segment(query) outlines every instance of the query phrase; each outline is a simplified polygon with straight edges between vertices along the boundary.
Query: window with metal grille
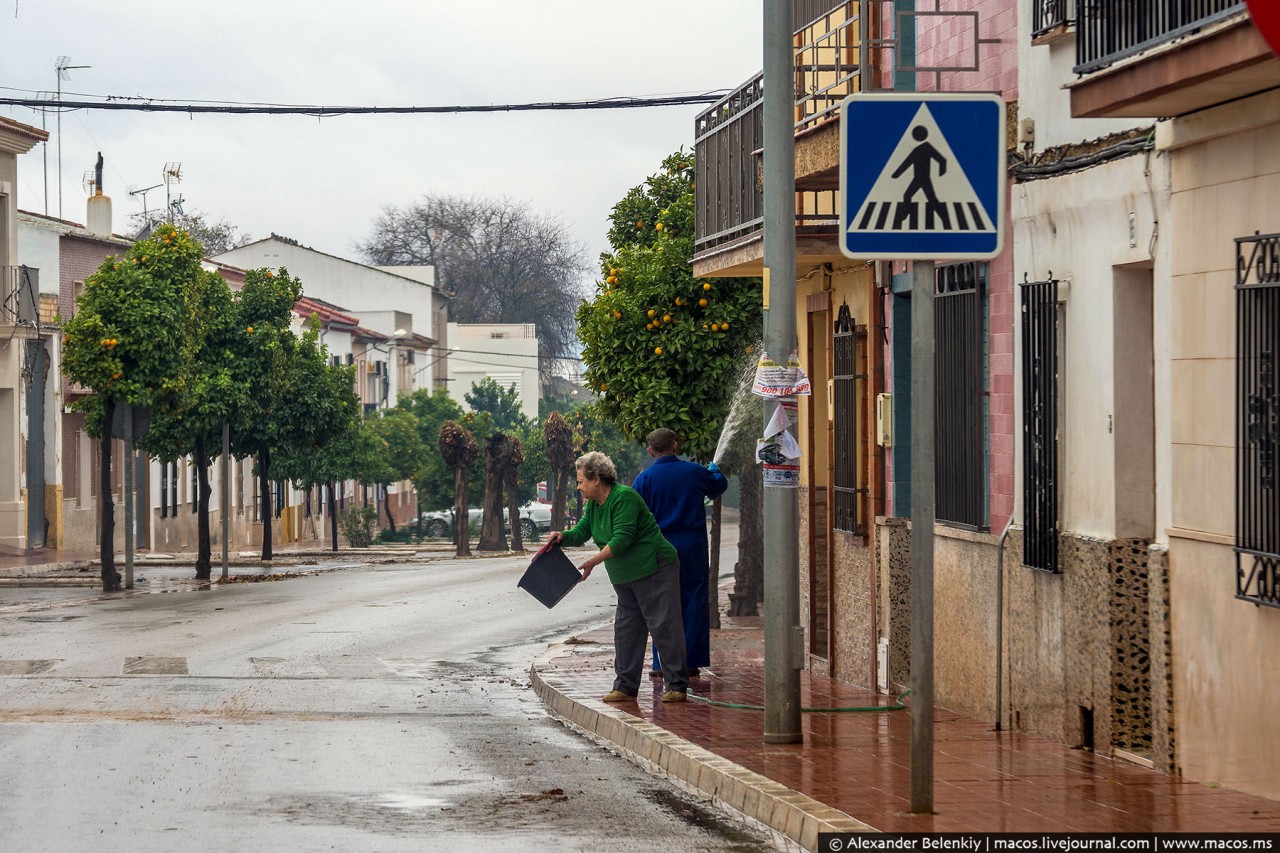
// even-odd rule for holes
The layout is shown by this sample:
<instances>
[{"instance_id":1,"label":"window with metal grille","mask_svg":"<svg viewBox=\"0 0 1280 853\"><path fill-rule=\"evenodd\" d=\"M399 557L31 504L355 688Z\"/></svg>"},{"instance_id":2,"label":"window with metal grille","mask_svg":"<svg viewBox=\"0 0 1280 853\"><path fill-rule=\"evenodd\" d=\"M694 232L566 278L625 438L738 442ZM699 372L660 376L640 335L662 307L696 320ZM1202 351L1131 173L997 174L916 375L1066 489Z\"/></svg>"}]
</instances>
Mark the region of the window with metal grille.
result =
<instances>
[{"instance_id":1,"label":"window with metal grille","mask_svg":"<svg viewBox=\"0 0 1280 853\"><path fill-rule=\"evenodd\" d=\"M1280 388L1280 234L1237 238L1237 303L1236 418L1237 422L1236 515L1237 598L1280 608Z\"/></svg>"},{"instance_id":2,"label":"window with metal grille","mask_svg":"<svg viewBox=\"0 0 1280 853\"><path fill-rule=\"evenodd\" d=\"M836 530L865 536L868 529L867 461L864 444L866 431L867 334L865 325L856 325L847 304L842 304L834 322L833 345L834 364L833 379L834 430L833 525Z\"/></svg>"},{"instance_id":3,"label":"window with metal grille","mask_svg":"<svg viewBox=\"0 0 1280 853\"><path fill-rule=\"evenodd\" d=\"M936 395L935 444L936 519L970 529L984 529L987 524L987 386L987 358L986 263L957 263L936 268L935 333L935 361Z\"/></svg>"},{"instance_id":4,"label":"window with metal grille","mask_svg":"<svg viewBox=\"0 0 1280 853\"><path fill-rule=\"evenodd\" d=\"M1058 379L1058 281L1025 282L1021 288L1023 463L1023 494L1024 528L1023 562L1027 567L1059 573L1058 530L1058 467L1057 463Z\"/></svg>"}]
</instances>

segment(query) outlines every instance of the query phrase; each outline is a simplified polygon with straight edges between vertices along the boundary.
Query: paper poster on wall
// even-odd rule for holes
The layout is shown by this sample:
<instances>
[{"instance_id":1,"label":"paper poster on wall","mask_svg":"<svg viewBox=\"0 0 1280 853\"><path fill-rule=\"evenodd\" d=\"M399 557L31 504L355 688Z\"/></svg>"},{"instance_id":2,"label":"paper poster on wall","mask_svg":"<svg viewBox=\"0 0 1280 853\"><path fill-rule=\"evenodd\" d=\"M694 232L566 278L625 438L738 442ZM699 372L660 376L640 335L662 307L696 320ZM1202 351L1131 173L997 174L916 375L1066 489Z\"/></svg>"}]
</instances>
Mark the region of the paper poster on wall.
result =
<instances>
[{"instance_id":1,"label":"paper poster on wall","mask_svg":"<svg viewBox=\"0 0 1280 853\"><path fill-rule=\"evenodd\" d=\"M765 351L757 365L752 391L756 394L765 397L807 396L812 394L810 379L800 365L797 353L793 350L785 366L773 361Z\"/></svg>"}]
</instances>

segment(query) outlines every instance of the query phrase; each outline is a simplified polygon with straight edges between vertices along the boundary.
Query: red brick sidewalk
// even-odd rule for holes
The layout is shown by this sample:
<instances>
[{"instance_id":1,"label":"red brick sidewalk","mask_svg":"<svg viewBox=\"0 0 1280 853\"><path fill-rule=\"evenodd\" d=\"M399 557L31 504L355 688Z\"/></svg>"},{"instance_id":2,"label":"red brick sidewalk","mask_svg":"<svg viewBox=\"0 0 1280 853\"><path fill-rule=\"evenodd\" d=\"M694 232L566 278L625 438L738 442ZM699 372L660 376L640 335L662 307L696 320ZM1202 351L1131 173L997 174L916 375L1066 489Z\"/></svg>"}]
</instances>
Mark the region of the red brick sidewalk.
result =
<instances>
[{"instance_id":1,"label":"red brick sidewalk","mask_svg":"<svg viewBox=\"0 0 1280 853\"><path fill-rule=\"evenodd\" d=\"M770 745L762 743L763 712L716 707L696 701L673 706L657 702L661 687L655 682L643 687L640 703L608 707L636 716L702 748L883 831L1280 831L1280 802L1178 779L1122 761L1105 758L1038 738L994 730L991 725L938 709L935 715L935 815L909 815L909 712L803 714L804 744ZM712 667L690 685L697 694L731 704L763 704L763 636L758 626L728 626L722 630L713 631ZM612 687L612 627L577 636L570 648L542 668L574 702L604 709L597 699ZM890 703L887 697L801 672L802 701L805 707L860 706Z\"/></svg>"}]
</instances>

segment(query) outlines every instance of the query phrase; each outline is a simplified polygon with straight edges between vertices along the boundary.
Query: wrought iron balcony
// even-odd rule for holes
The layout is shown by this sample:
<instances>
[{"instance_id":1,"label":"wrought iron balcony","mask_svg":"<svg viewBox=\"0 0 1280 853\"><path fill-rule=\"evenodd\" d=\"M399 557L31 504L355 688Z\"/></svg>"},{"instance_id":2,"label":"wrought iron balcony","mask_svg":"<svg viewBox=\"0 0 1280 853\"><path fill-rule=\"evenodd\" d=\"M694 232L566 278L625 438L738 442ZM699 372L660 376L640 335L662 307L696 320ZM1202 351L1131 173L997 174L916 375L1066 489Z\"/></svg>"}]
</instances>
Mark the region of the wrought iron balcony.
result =
<instances>
[{"instance_id":1,"label":"wrought iron balcony","mask_svg":"<svg viewBox=\"0 0 1280 853\"><path fill-rule=\"evenodd\" d=\"M1205 26L1244 11L1244 0L1078 0L1078 10L1075 73L1085 74L1102 69L1118 61L1138 54L1192 33ZM1041 7L1067 0L1039 0Z\"/></svg>"},{"instance_id":2,"label":"wrought iron balcony","mask_svg":"<svg viewBox=\"0 0 1280 853\"><path fill-rule=\"evenodd\" d=\"M1066 28L1074 24L1076 0L1033 0L1033 27L1032 38L1036 39Z\"/></svg>"},{"instance_id":3,"label":"wrought iron balcony","mask_svg":"<svg viewBox=\"0 0 1280 853\"><path fill-rule=\"evenodd\" d=\"M696 205L695 234L695 257L758 234L762 229L763 211L760 171L763 142L763 75L759 73L695 119ZM795 126L797 134L829 123L845 97L861 89L859 2L833 2L829 0L793 0L793 11L798 28L794 40L795 72ZM797 195L797 229L802 235L832 230L837 219L835 190L805 185Z\"/></svg>"},{"instance_id":4,"label":"wrought iron balcony","mask_svg":"<svg viewBox=\"0 0 1280 853\"><path fill-rule=\"evenodd\" d=\"M758 74L697 117L695 123L695 256L707 249L730 243L761 228L763 220L762 190L758 178L758 156L763 146L763 74Z\"/></svg>"}]
</instances>

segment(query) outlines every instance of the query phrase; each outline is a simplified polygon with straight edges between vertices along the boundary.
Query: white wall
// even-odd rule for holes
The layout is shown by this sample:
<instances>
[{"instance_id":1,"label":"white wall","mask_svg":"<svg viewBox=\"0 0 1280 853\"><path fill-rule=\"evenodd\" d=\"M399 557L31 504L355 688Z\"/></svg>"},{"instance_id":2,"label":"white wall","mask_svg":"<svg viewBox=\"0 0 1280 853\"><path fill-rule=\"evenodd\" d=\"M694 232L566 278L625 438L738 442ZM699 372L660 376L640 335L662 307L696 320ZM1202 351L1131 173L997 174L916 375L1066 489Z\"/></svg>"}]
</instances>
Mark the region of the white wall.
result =
<instances>
[{"instance_id":1,"label":"white wall","mask_svg":"<svg viewBox=\"0 0 1280 853\"><path fill-rule=\"evenodd\" d=\"M1117 459L1117 439L1133 443L1134 435L1116 431L1117 420L1125 415L1131 380L1115 374L1126 355L1117 348L1117 339L1125 341L1127 318L1117 316L1117 289L1133 285L1135 276L1149 275L1154 282L1152 330L1156 435L1168 435L1168 323L1160 320L1168 312L1168 269L1163 240L1157 239L1153 258L1151 238L1159 209L1168 197L1167 163L1151 154L1153 196L1144 173L1148 158L1137 155L1067 176L1016 184L1012 194L1016 280L1043 280L1049 275L1060 281L1065 297L1060 368L1061 520L1065 529L1079 534L1109 538L1130 535L1130 516L1136 496L1124 493L1131 483L1125 472L1130 459ZM1161 539L1168 520L1168 476L1158 487L1155 533ZM1021 360L1015 362L1015 410L1021 423ZM1015 322L1015 352L1022 352L1021 327ZM1021 294L1015 292L1015 317L1020 317ZM1134 214L1134 237L1130 240L1129 215ZM1020 469L1014 494L1020 494L1022 477ZM1156 474L1168 464L1156 459ZM1159 446L1152 435L1147 444Z\"/></svg>"},{"instance_id":2,"label":"white wall","mask_svg":"<svg viewBox=\"0 0 1280 853\"><path fill-rule=\"evenodd\" d=\"M434 338L434 308L438 298L430 284L272 238L225 252L214 259L245 269L284 267L302 282L304 295L321 299L349 311L401 311L413 315L414 332Z\"/></svg>"},{"instance_id":3,"label":"white wall","mask_svg":"<svg viewBox=\"0 0 1280 853\"><path fill-rule=\"evenodd\" d=\"M464 396L474 385L489 376L505 388L515 384L522 413L531 418L537 418L541 389L538 372L538 342L533 324L461 324L449 322L448 327L449 354L448 359L448 387L450 396L466 407Z\"/></svg>"},{"instance_id":4,"label":"white wall","mask_svg":"<svg viewBox=\"0 0 1280 853\"><path fill-rule=\"evenodd\" d=\"M1031 38L1033 2L1019 2L1018 49L1019 53L1018 106L1019 122L1028 117L1035 121L1035 152L1060 145L1098 138L1131 128L1152 124L1149 120L1127 118L1119 119L1076 119L1071 116L1070 93L1066 86L1077 78L1072 69L1075 63L1075 36L1071 35L1053 44L1033 46Z\"/></svg>"},{"instance_id":5,"label":"white wall","mask_svg":"<svg viewBox=\"0 0 1280 853\"><path fill-rule=\"evenodd\" d=\"M39 285L41 294L58 295L60 282L60 235L57 231L22 217L18 222L18 251L17 264L39 269Z\"/></svg>"}]
</instances>

